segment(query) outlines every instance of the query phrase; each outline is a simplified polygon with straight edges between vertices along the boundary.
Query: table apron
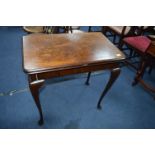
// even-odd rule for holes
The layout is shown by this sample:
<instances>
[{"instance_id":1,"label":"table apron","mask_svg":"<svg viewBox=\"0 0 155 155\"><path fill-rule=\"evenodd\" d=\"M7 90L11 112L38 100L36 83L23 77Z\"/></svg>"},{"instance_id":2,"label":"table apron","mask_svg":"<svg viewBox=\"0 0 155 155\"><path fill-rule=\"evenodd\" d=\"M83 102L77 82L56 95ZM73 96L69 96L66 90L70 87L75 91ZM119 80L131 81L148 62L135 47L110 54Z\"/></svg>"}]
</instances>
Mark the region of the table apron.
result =
<instances>
[{"instance_id":1,"label":"table apron","mask_svg":"<svg viewBox=\"0 0 155 155\"><path fill-rule=\"evenodd\" d=\"M101 64L97 65L81 66L76 67L72 68L63 69L55 70L40 72L30 73L28 74L32 82L33 81L44 79L49 79L55 77L59 77L67 75L69 75L83 73L96 71L105 70L111 70L115 68L118 68L119 66L119 62L115 62L117 63Z\"/></svg>"}]
</instances>

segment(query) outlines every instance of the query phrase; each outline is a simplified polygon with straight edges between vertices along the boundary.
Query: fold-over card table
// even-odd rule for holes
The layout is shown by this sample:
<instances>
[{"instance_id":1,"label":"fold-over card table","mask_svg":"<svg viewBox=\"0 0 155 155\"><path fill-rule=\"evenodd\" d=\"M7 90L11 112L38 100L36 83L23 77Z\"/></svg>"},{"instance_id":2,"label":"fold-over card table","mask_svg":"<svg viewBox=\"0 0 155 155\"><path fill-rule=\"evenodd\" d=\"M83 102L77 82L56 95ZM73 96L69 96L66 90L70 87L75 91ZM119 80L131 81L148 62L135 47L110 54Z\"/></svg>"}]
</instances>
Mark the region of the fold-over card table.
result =
<instances>
[{"instance_id":1,"label":"fold-over card table","mask_svg":"<svg viewBox=\"0 0 155 155\"><path fill-rule=\"evenodd\" d=\"M24 70L28 75L29 87L39 112L40 116L39 124L42 125L44 121L43 116L42 110L39 98L39 90L43 85L46 79L50 79L50 78L63 76L73 74L88 73L88 76L85 84L89 84L89 79L92 72L102 70L110 70L111 74L108 82L99 99L97 106L100 110L101 106L101 102L103 98L108 91L116 80L120 73L120 69L119 65L125 58L124 54L114 45L101 33L89 32L91 33L59 34L31 34L23 37L23 64Z\"/></svg>"}]
</instances>

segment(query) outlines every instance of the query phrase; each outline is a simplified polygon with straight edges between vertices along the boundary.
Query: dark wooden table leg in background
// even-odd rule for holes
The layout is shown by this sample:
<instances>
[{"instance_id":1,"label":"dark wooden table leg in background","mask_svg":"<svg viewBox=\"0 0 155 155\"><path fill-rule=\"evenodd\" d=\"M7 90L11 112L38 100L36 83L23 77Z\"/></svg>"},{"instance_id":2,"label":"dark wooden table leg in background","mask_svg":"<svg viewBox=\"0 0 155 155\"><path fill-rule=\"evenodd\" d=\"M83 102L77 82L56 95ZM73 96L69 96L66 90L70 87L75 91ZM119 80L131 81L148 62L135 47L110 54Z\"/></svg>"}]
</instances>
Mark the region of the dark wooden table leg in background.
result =
<instances>
[{"instance_id":1,"label":"dark wooden table leg in background","mask_svg":"<svg viewBox=\"0 0 155 155\"><path fill-rule=\"evenodd\" d=\"M86 82L84 83L87 85L89 85L90 75L91 77L91 72L89 72L87 78Z\"/></svg>"},{"instance_id":2,"label":"dark wooden table leg in background","mask_svg":"<svg viewBox=\"0 0 155 155\"><path fill-rule=\"evenodd\" d=\"M136 86L134 85L138 84L140 78L142 78L144 74L145 70L147 66L147 65L146 61L141 60L141 63L140 68L137 72L136 77L135 76L133 83L132 81L132 86Z\"/></svg>"},{"instance_id":3,"label":"dark wooden table leg in background","mask_svg":"<svg viewBox=\"0 0 155 155\"><path fill-rule=\"evenodd\" d=\"M143 76L147 66L148 66L147 60L146 62L145 60L141 62L141 66L140 66L139 70L138 70L133 82L132 81L132 86L134 86L138 84L139 83L148 91L153 92L151 93L155 93L155 88L145 81L143 80Z\"/></svg>"},{"instance_id":4,"label":"dark wooden table leg in background","mask_svg":"<svg viewBox=\"0 0 155 155\"><path fill-rule=\"evenodd\" d=\"M43 86L44 82L44 80L38 80L32 81L31 77L29 77L29 86L32 96L34 99L36 105L38 109L40 117L39 122L38 120L39 125L43 125L44 122L42 110L39 97L39 89Z\"/></svg>"},{"instance_id":5,"label":"dark wooden table leg in background","mask_svg":"<svg viewBox=\"0 0 155 155\"><path fill-rule=\"evenodd\" d=\"M120 73L120 71L121 71L119 67L111 70L111 74L108 82L104 90L101 95L97 105L98 110L99 109L101 109L101 102L103 98L106 94L108 91L112 86L118 77ZM87 85L89 85L90 75L91 77L91 72L89 72L87 78L86 82L84 83Z\"/></svg>"}]
</instances>

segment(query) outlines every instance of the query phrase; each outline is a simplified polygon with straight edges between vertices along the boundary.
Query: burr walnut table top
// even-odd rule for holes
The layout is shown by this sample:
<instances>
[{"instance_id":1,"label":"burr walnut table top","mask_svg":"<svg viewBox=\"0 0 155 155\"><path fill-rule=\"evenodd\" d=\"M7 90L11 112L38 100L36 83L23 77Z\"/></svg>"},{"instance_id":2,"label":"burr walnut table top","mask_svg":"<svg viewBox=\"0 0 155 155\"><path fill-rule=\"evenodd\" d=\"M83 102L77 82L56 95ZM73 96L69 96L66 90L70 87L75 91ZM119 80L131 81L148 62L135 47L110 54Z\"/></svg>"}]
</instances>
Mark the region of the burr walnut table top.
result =
<instances>
[{"instance_id":1,"label":"burr walnut table top","mask_svg":"<svg viewBox=\"0 0 155 155\"><path fill-rule=\"evenodd\" d=\"M49 70L56 70L56 69L72 67L83 66L91 64L110 63L123 60L125 57L123 53L116 47L101 33L97 32L98 33L92 32L93 33L88 32L90 33L56 34L31 34L23 37L23 61L24 69L27 73L38 72Z\"/></svg>"}]
</instances>

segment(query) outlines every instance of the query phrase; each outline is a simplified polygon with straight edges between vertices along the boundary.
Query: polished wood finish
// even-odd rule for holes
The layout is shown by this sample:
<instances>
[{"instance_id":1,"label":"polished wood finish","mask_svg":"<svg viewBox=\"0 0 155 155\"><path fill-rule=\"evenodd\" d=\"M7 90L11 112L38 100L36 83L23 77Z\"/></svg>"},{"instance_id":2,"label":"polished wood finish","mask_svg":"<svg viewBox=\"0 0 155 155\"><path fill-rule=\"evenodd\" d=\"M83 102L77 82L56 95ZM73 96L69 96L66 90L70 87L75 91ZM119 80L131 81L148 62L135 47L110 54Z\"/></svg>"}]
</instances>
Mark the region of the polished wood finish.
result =
<instances>
[{"instance_id":1,"label":"polished wood finish","mask_svg":"<svg viewBox=\"0 0 155 155\"><path fill-rule=\"evenodd\" d=\"M29 84L31 92L36 104L40 114L40 119L39 123L43 125L43 117L40 103L39 98L39 90L43 84L45 80L53 77L57 77L72 74L82 73L95 71L107 69L111 71L112 74L107 86L100 99L99 104L118 76L120 71L119 68L119 63L123 61L125 58L124 54L109 41L105 36L100 33L90 33L56 34L33 34L23 37L23 61L24 71L28 74L29 78Z\"/></svg>"},{"instance_id":2,"label":"polished wood finish","mask_svg":"<svg viewBox=\"0 0 155 155\"><path fill-rule=\"evenodd\" d=\"M76 34L50 34L52 35L44 34L32 34L28 36L24 36L23 39L24 61L24 70L29 73L32 72L38 72L48 70L53 70L70 67L79 66L90 64L95 64L95 63L99 64L106 63L107 60L109 62L107 63L123 60L124 56L121 51L114 46L100 33L78 33Z\"/></svg>"}]
</instances>

